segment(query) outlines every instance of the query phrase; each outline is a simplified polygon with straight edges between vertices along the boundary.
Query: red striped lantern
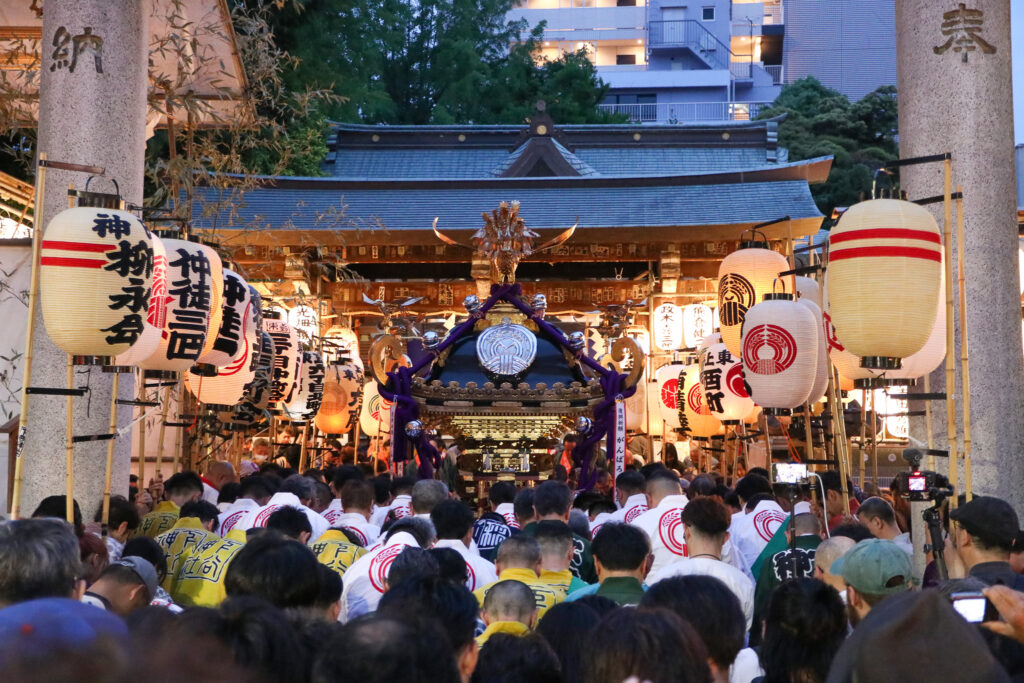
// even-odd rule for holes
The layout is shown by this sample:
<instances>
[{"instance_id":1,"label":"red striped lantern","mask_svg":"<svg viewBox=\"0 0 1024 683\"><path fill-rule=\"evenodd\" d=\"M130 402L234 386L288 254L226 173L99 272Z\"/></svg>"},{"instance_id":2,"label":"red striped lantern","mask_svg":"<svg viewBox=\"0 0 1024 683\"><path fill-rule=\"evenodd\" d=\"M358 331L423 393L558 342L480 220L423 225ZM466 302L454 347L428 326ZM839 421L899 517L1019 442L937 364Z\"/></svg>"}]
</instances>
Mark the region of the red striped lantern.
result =
<instances>
[{"instance_id":1,"label":"red striped lantern","mask_svg":"<svg viewBox=\"0 0 1024 683\"><path fill-rule=\"evenodd\" d=\"M818 327L811 310L795 301L792 294L768 294L764 300L747 311L743 327L742 341L744 377L753 400L770 414L785 414L806 402L815 383L818 360Z\"/></svg>"},{"instance_id":2,"label":"red striped lantern","mask_svg":"<svg viewBox=\"0 0 1024 683\"><path fill-rule=\"evenodd\" d=\"M740 357L732 354L722 341L708 347L701 363L701 383L704 389L706 404L711 414L726 425L736 425L749 415L755 404L749 395L744 383L743 368Z\"/></svg>"},{"instance_id":3,"label":"red striped lantern","mask_svg":"<svg viewBox=\"0 0 1024 683\"><path fill-rule=\"evenodd\" d=\"M848 209L829 235L829 275L831 318L839 339L849 352L862 357L862 366L874 369L896 369L901 360L923 349L934 327L936 308L920 303L935 301L941 288L942 254L941 234L935 221L927 210L910 202L891 199L878 199L859 203Z\"/></svg>"},{"instance_id":4,"label":"red striped lantern","mask_svg":"<svg viewBox=\"0 0 1024 683\"><path fill-rule=\"evenodd\" d=\"M830 362L834 365L840 376L840 382L842 390L849 390L853 388L856 381L871 378L875 374L868 369L862 367L860 357L847 351L838 338L831 321L829 301L829 277L826 271L822 293L824 308L822 313L825 338Z\"/></svg>"},{"instance_id":5,"label":"red striped lantern","mask_svg":"<svg viewBox=\"0 0 1024 683\"><path fill-rule=\"evenodd\" d=\"M126 352L143 337L150 299L154 258L153 236L141 221L130 213L112 209L79 207L61 211L48 224L42 241L39 281L42 312L48 334L57 346L70 355L109 357Z\"/></svg>"},{"instance_id":6,"label":"red striped lantern","mask_svg":"<svg viewBox=\"0 0 1024 683\"><path fill-rule=\"evenodd\" d=\"M780 272L788 270L788 261L783 255L770 249L767 241L750 241L741 243L738 250L727 255L720 265L718 286L720 326L723 341L734 356L741 356L741 337L743 321L748 310L763 299L764 295L773 291L773 284Z\"/></svg>"}]
</instances>

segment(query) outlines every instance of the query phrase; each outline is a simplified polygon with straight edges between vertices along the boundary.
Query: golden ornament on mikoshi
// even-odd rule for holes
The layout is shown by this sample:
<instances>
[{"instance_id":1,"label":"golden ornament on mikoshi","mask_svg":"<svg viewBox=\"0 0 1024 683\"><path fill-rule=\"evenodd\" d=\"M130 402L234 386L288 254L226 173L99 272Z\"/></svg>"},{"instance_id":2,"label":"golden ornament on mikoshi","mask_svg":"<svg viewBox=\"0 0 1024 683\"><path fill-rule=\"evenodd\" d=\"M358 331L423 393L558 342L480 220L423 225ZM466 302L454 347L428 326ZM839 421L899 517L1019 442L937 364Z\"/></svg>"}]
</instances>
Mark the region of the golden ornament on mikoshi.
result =
<instances>
[{"instance_id":1,"label":"golden ornament on mikoshi","mask_svg":"<svg viewBox=\"0 0 1024 683\"><path fill-rule=\"evenodd\" d=\"M143 336L150 299L154 258L153 236L141 221L130 213L111 209L79 207L63 210L48 223L42 240L39 280L42 313L48 335L61 350L73 355L112 356L128 351Z\"/></svg>"},{"instance_id":2,"label":"golden ornament on mikoshi","mask_svg":"<svg viewBox=\"0 0 1024 683\"><path fill-rule=\"evenodd\" d=\"M191 367L203 351L207 340L214 298L214 273L222 273L221 260L213 249L204 245L177 239L163 239L167 260L167 290L165 322L157 350L147 358L139 362L138 366L144 369L167 371L182 371ZM216 281L222 286L222 277Z\"/></svg>"},{"instance_id":3,"label":"golden ornament on mikoshi","mask_svg":"<svg viewBox=\"0 0 1024 683\"><path fill-rule=\"evenodd\" d=\"M767 299L750 308L746 313L743 326L742 349L743 376L751 398L763 408L789 410L804 405L814 387L818 363L818 328L815 317L810 309L794 300L792 294L769 294Z\"/></svg>"},{"instance_id":4,"label":"golden ornament on mikoshi","mask_svg":"<svg viewBox=\"0 0 1024 683\"><path fill-rule=\"evenodd\" d=\"M934 219L927 210L911 202L892 199L877 199L856 204L848 209L830 233L828 274L830 317L838 338L849 352L861 356L863 365L878 369L898 367L899 360L923 349L934 326L936 310L933 304L941 289L942 257L943 250L940 231Z\"/></svg>"},{"instance_id":5,"label":"golden ornament on mikoshi","mask_svg":"<svg viewBox=\"0 0 1024 683\"><path fill-rule=\"evenodd\" d=\"M778 284L774 284L780 272L788 270L788 261L783 255L770 249L768 242L758 241L742 242L738 250L727 255L720 265L718 287L718 308L722 341L734 356L742 355L741 342L742 325L747 311L763 299L764 295L773 292L773 285L781 291L785 291L785 284L780 280Z\"/></svg>"}]
</instances>

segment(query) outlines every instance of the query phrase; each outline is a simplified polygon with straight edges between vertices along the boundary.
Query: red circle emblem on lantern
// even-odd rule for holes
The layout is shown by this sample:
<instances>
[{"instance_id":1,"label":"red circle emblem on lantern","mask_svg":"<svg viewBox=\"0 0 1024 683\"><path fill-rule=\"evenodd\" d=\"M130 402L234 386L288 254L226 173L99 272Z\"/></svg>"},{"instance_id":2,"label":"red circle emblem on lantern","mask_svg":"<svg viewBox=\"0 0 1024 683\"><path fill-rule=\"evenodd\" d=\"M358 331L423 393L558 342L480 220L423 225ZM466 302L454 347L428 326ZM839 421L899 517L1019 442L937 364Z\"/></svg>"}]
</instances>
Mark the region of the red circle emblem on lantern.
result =
<instances>
[{"instance_id":1,"label":"red circle emblem on lantern","mask_svg":"<svg viewBox=\"0 0 1024 683\"><path fill-rule=\"evenodd\" d=\"M773 375L782 372L791 367L796 357L797 350L794 338L787 330L779 326L770 324L759 324L747 332L743 349L744 366L748 370L755 373L765 375Z\"/></svg>"},{"instance_id":2,"label":"red circle emblem on lantern","mask_svg":"<svg viewBox=\"0 0 1024 683\"><path fill-rule=\"evenodd\" d=\"M736 395L743 398L750 397L746 387L743 376L743 368L742 364L737 363L730 368L727 374L726 383L729 389Z\"/></svg>"},{"instance_id":3,"label":"red circle emblem on lantern","mask_svg":"<svg viewBox=\"0 0 1024 683\"><path fill-rule=\"evenodd\" d=\"M668 408L674 410L678 409L677 393L678 385L678 378L673 378L666 381L661 388L661 402Z\"/></svg>"},{"instance_id":4,"label":"red circle emblem on lantern","mask_svg":"<svg viewBox=\"0 0 1024 683\"><path fill-rule=\"evenodd\" d=\"M692 411L699 415L712 415L705 402L704 393L700 383L695 383L689 391L687 401Z\"/></svg>"}]
</instances>

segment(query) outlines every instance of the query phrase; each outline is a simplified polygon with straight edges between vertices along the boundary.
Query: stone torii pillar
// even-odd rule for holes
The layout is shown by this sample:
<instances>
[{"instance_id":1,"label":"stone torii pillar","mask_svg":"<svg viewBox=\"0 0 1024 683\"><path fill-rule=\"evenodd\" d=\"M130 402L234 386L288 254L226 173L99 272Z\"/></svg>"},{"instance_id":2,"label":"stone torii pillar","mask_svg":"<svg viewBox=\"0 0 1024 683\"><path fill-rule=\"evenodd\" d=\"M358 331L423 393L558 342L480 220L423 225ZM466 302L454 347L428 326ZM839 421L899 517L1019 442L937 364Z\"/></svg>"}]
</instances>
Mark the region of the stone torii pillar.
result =
<instances>
[{"instance_id":1,"label":"stone torii pillar","mask_svg":"<svg viewBox=\"0 0 1024 683\"><path fill-rule=\"evenodd\" d=\"M50 160L104 167L107 176L116 180L123 198L130 204L141 205L143 195L151 0L46 0L42 26L38 150L47 154ZM28 516L43 497L65 493L65 399L57 396L30 395L24 454L21 515ZM75 398L75 434L79 435L108 433L112 378L94 367L88 375L76 375L76 384L90 386L89 398ZM103 494L107 442L78 443L75 453L75 496L88 520L97 509ZM66 357L47 336L40 309L36 311L32 385L38 387L65 387ZM67 188L85 189L86 175L51 168L46 175L45 192L36 213L35 226L42 228L67 205ZM112 492L127 495L131 444L127 435L116 441ZM133 397L132 375L121 375L120 398ZM90 187L91 191L113 192L112 184L99 178ZM131 418L131 408L120 408L118 423L123 427Z\"/></svg>"},{"instance_id":2,"label":"stone torii pillar","mask_svg":"<svg viewBox=\"0 0 1024 683\"><path fill-rule=\"evenodd\" d=\"M1021 308L1018 285L1016 198L1011 80L1010 3L1005 0L896 0L900 156L904 158L952 152L953 189L962 184L964 197L966 292L969 345L974 492L1002 497L1024 513L1024 462L1021 457L1024 446L1024 360L1021 353ZM941 163L901 168L902 182L911 199L940 195L943 191L943 169ZM936 448L947 448L945 410L937 401L933 405ZM942 391L945 385L942 367L931 376L931 391ZM912 421L912 437L924 441L924 424ZM942 203L930 207L942 226ZM961 422L960 383L958 379L956 413ZM912 409L924 407L915 401Z\"/></svg>"}]
</instances>

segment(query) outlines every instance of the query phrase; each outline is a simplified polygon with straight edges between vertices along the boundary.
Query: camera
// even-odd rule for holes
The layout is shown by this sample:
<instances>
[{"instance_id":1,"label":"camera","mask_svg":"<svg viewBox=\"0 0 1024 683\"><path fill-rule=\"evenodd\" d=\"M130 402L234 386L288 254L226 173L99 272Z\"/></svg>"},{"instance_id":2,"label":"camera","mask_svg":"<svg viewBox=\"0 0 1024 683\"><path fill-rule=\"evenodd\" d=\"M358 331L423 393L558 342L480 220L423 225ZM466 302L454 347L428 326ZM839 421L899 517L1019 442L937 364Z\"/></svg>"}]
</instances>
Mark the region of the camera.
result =
<instances>
[{"instance_id":1,"label":"camera","mask_svg":"<svg viewBox=\"0 0 1024 683\"><path fill-rule=\"evenodd\" d=\"M950 597L953 608L967 621L973 623L980 623L999 619L998 612L990 601L979 591L953 592Z\"/></svg>"},{"instance_id":2,"label":"camera","mask_svg":"<svg viewBox=\"0 0 1024 683\"><path fill-rule=\"evenodd\" d=\"M799 463L772 463L772 478L774 484L802 485L807 483L808 475L808 470L807 465Z\"/></svg>"},{"instance_id":3,"label":"camera","mask_svg":"<svg viewBox=\"0 0 1024 683\"><path fill-rule=\"evenodd\" d=\"M931 500L933 496L933 490L937 485L937 473L928 471L915 471L908 473L899 473L898 478L904 480L905 485L904 489L908 491L910 501L924 501Z\"/></svg>"}]
</instances>

